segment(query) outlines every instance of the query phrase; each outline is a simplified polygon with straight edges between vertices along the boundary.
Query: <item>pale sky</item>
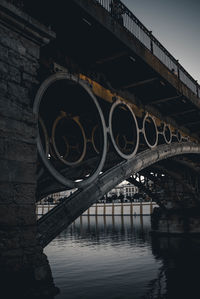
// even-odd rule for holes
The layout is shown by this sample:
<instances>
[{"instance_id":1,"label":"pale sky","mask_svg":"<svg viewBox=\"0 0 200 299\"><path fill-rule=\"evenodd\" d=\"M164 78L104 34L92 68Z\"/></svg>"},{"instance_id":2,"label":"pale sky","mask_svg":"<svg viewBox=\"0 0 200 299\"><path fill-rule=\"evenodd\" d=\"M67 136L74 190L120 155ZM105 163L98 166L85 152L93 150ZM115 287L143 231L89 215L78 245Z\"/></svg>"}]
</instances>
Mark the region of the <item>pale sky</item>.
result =
<instances>
[{"instance_id":1,"label":"pale sky","mask_svg":"<svg viewBox=\"0 0 200 299\"><path fill-rule=\"evenodd\" d=\"M148 29L152 31L154 35L167 49L180 63L200 85L200 0L122 0L122 1Z\"/></svg>"}]
</instances>

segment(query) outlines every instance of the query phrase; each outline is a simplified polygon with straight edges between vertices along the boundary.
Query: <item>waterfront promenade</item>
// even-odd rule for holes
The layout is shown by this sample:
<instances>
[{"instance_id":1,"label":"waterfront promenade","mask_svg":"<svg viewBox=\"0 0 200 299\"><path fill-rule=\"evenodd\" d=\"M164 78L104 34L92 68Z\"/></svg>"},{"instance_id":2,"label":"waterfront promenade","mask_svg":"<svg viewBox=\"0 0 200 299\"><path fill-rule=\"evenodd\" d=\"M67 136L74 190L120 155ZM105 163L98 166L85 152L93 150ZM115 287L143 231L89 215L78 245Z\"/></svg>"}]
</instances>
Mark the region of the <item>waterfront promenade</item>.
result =
<instances>
[{"instance_id":1,"label":"waterfront promenade","mask_svg":"<svg viewBox=\"0 0 200 299\"><path fill-rule=\"evenodd\" d=\"M120 202L118 203L97 203L93 205L86 211L82 214L82 216L86 216L88 215L93 216L97 215L98 216L118 216L122 215L126 216L131 215L129 216L143 215L143 216L147 215L151 215L154 207L159 206L154 202ZM36 213L38 218L50 211L50 210L56 206L56 204L37 204L36 207Z\"/></svg>"}]
</instances>

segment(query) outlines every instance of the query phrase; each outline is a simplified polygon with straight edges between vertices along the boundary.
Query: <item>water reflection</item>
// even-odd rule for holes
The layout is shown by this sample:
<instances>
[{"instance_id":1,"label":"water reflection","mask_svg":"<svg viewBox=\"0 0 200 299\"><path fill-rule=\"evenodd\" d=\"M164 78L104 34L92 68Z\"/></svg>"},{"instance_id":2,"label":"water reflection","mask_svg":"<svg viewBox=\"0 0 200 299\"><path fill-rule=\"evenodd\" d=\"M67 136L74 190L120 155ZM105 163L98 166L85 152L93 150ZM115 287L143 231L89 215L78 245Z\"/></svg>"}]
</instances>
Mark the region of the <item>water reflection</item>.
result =
<instances>
[{"instance_id":1,"label":"water reflection","mask_svg":"<svg viewBox=\"0 0 200 299\"><path fill-rule=\"evenodd\" d=\"M199 283L200 261L200 236L184 236L180 237L176 236L172 237L167 237L161 236L158 238L152 235L152 252L157 260L162 260L162 265L157 280L157 284L162 288L164 284L165 287L161 294L166 296L160 298L199 298ZM165 285L163 282L163 276L165 279Z\"/></svg>"},{"instance_id":2,"label":"water reflection","mask_svg":"<svg viewBox=\"0 0 200 299\"><path fill-rule=\"evenodd\" d=\"M60 288L61 292L56 298L61 299L67 298L71 299L84 298L88 299L93 298L115 299L120 298L146 298L144 299L153 298L198 298L198 279L198 275L200 263L200 238L178 238L156 237L150 235L150 217L110 216L82 216L65 231L59 236L46 248L46 252L49 258L54 276L55 284Z\"/></svg>"},{"instance_id":3,"label":"water reflection","mask_svg":"<svg viewBox=\"0 0 200 299\"><path fill-rule=\"evenodd\" d=\"M81 244L81 246L91 246L91 244L101 244L106 242L107 245L114 246L118 243L122 245L122 242L124 242L128 245L136 244L138 242L143 244L148 243L150 246L149 223L149 217L145 217L113 216L82 216L71 225L69 229L65 231L61 234L56 239L58 243L70 237L72 241Z\"/></svg>"}]
</instances>

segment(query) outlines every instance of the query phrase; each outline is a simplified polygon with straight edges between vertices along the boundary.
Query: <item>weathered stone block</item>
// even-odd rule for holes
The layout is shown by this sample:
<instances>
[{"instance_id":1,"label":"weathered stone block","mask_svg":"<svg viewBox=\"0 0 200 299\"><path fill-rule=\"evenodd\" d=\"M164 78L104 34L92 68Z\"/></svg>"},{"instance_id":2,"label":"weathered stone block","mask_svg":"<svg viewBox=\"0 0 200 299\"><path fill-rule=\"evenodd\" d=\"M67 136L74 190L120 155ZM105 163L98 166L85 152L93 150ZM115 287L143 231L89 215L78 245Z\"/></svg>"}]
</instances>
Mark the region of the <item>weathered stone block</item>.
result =
<instances>
[{"instance_id":1,"label":"weathered stone block","mask_svg":"<svg viewBox=\"0 0 200 299\"><path fill-rule=\"evenodd\" d=\"M21 81L21 74L20 70L5 63L1 61L0 62L0 78L1 80L5 80L8 81L8 80L18 83L22 82Z\"/></svg>"},{"instance_id":2,"label":"weathered stone block","mask_svg":"<svg viewBox=\"0 0 200 299\"><path fill-rule=\"evenodd\" d=\"M21 246L24 250L25 254L30 254L28 255L35 253L36 240L35 235L36 237L36 228L34 225L31 229L30 226L28 227L21 228L20 239L20 248Z\"/></svg>"},{"instance_id":3,"label":"weathered stone block","mask_svg":"<svg viewBox=\"0 0 200 299\"><path fill-rule=\"evenodd\" d=\"M35 250L36 242L35 233L36 235L36 229L35 225L31 226L29 225L27 226L14 227L12 226L4 226L4 231L0 231L0 248L1 252L21 248L25 253L26 254L34 254Z\"/></svg>"},{"instance_id":4,"label":"weathered stone block","mask_svg":"<svg viewBox=\"0 0 200 299\"><path fill-rule=\"evenodd\" d=\"M1 203L12 204L26 204L33 203L33 201L35 198L36 182L28 184L21 183L5 182L4 183L0 183L0 191L1 189L0 196L0 205Z\"/></svg>"},{"instance_id":5,"label":"weathered stone block","mask_svg":"<svg viewBox=\"0 0 200 299\"><path fill-rule=\"evenodd\" d=\"M6 118L17 120L21 122L24 122L30 126L31 125L34 127L36 125L36 121L34 116L33 115L32 109L27 107L27 109L25 109L24 105L21 103L14 101L7 96L9 95L4 95L6 96L2 96L0 102L0 115ZM6 86L2 86L3 89L4 87L6 92L7 90L7 84L4 85ZM1 83L0 85L0 89L1 89Z\"/></svg>"},{"instance_id":6,"label":"weathered stone block","mask_svg":"<svg viewBox=\"0 0 200 299\"><path fill-rule=\"evenodd\" d=\"M26 162L31 162L36 163L37 159L37 151L36 147L34 143L32 144L9 138L10 139L2 138L0 136L0 159L12 160Z\"/></svg>"},{"instance_id":7,"label":"weathered stone block","mask_svg":"<svg viewBox=\"0 0 200 299\"><path fill-rule=\"evenodd\" d=\"M3 80L0 80L0 90L1 96L4 96L7 92L7 82Z\"/></svg>"},{"instance_id":8,"label":"weathered stone block","mask_svg":"<svg viewBox=\"0 0 200 299\"><path fill-rule=\"evenodd\" d=\"M35 204L25 204L21 205L13 204L6 205L8 204L1 204L0 207L0 226L6 226L11 227L11 226L15 227L20 226L35 225L36 221L35 208Z\"/></svg>"},{"instance_id":9,"label":"weathered stone block","mask_svg":"<svg viewBox=\"0 0 200 299\"><path fill-rule=\"evenodd\" d=\"M36 164L19 161L15 161L5 160L1 158L0 160L1 170L0 178L0 182L8 182L30 184L36 181Z\"/></svg>"},{"instance_id":10,"label":"weathered stone block","mask_svg":"<svg viewBox=\"0 0 200 299\"><path fill-rule=\"evenodd\" d=\"M32 143L36 144L36 139L37 133L35 127L32 123L32 119L30 119L30 125L27 120L27 123L11 119L1 118L0 119L0 136L2 137L13 138L13 136L14 136L20 140L25 142Z\"/></svg>"},{"instance_id":11,"label":"weathered stone block","mask_svg":"<svg viewBox=\"0 0 200 299\"><path fill-rule=\"evenodd\" d=\"M39 47L36 47L34 42L31 41L22 37L19 33L12 31L7 28L3 27L5 26L0 25L0 44L7 48L12 49L20 56L25 56L29 58L34 58L38 59L39 57Z\"/></svg>"},{"instance_id":12,"label":"weathered stone block","mask_svg":"<svg viewBox=\"0 0 200 299\"><path fill-rule=\"evenodd\" d=\"M8 62L9 64L14 66L18 68L22 71L26 72L26 73L31 75L32 76L36 77L37 75L37 70L39 66L39 62L34 59L31 59L31 60L26 57L21 55L19 57L18 53L17 53L11 49L9 49L8 54Z\"/></svg>"},{"instance_id":13,"label":"weathered stone block","mask_svg":"<svg viewBox=\"0 0 200 299\"><path fill-rule=\"evenodd\" d=\"M8 48L3 46L4 45L0 45L0 60L5 61L9 60L8 59Z\"/></svg>"},{"instance_id":14,"label":"weathered stone block","mask_svg":"<svg viewBox=\"0 0 200 299\"><path fill-rule=\"evenodd\" d=\"M28 89L20 85L13 82L8 82L8 92L9 98L23 104L27 106L30 106L30 100L28 92L29 92Z\"/></svg>"}]
</instances>

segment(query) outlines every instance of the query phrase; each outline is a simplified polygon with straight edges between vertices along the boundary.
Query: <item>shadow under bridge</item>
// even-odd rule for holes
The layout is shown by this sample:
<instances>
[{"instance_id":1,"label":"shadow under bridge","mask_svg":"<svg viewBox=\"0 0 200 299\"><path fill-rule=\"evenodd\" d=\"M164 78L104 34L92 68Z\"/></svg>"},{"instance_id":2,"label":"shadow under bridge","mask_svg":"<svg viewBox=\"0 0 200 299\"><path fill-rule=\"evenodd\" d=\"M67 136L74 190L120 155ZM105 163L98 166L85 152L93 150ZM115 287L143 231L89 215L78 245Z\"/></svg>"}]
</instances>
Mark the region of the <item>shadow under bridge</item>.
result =
<instances>
[{"instance_id":1,"label":"shadow under bridge","mask_svg":"<svg viewBox=\"0 0 200 299\"><path fill-rule=\"evenodd\" d=\"M38 221L38 240L41 246L44 247L49 243L63 230L68 226L97 200L99 199L115 186L124 180L129 178L134 173L136 173L158 162L178 155L195 154L200 154L200 145L189 142L180 143L176 142L169 145L164 144L160 145L153 149L148 149L140 153L128 160L120 162L119 164L106 171L95 179L92 184L90 184L83 189L80 189L41 218Z\"/></svg>"}]
</instances>

